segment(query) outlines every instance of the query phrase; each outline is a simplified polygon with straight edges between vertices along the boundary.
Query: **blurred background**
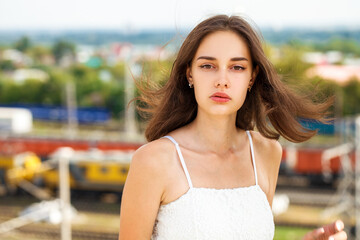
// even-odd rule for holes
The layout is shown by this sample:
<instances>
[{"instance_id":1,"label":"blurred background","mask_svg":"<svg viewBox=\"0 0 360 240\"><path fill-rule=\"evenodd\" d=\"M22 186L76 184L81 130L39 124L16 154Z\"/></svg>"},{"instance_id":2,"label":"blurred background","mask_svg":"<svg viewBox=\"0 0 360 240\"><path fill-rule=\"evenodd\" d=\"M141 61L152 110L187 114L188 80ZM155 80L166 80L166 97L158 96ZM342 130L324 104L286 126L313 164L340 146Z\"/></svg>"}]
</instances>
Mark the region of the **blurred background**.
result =
<instances>
[{"instance_id":1,"label":"blurred background","mask_svg":"<svg viewBox=\"0 0 360 240\"><path fill-rule=\"evenodd\" d=\"M284 81L296 91L310 95L316 102L335 95L335 103L331 110L332 122L327 125L299 118L304 126L318 130L320 134L306 142L297 145L280 138L284 150L276 194L273 205L276 227L275 239L300 239L310 229L340 218L345 221L349 239L360 239L359 227L360 217L360 183L355 180L360 168L359 160L360 66L360 1L309 0L297 1L276 0L270 1L215 0L211 1L169 0L138 1L48 0L0 0L0 239L117 239L122 188L124 184L133 152L146 142L143 133L146 123L139 115L133 104L128 105L129 101L138 95L133 81L149 78L161 85L166 81L179 46L190 30L203 20L215 14L239 15L249 19L264 38L264 49Z\"/></svg>"}]
</instances>

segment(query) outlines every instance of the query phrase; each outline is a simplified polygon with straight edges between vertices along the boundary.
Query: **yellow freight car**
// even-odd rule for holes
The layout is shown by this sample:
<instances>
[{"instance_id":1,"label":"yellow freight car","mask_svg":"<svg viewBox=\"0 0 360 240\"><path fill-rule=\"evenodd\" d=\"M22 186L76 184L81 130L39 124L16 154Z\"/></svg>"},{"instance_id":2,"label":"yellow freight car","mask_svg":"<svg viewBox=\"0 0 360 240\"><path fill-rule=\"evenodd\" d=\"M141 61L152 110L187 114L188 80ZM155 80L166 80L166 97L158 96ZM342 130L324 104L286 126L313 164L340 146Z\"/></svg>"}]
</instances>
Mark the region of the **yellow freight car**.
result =
<instances>
[{"instance_id":1,"label":"yellow freight car","mask_svg":"<svg viewBox=\"0 0 360 240\"><path fill-rule=\"evenodd\" d=\"M38 169L40 169L42 164L41 160L38 156L31 152L25 152L20 154L12 155L0 155L0 184L14 186L23 179L31 181L36 173Z\"/></svg>"},{"instance_id":2,"label":"yellow freight car","mask_svg":"<svg viewBox=\"0 0 360 240\"><path fill-rule=\"evenodd\" d=\"M69 160L70 186L72 190L83 190L106 191L121 192L123 188L129 168L130 162L134 151L121 151L117 150L111 151L103 151L96 149L89 151L75 151ZM58 187L59 181L59 177L57 165L61 159L54 157L49 161L54 164L54 168L41 174L44 183L47 188L54 189Z\"/></svg>"}]
</instances>

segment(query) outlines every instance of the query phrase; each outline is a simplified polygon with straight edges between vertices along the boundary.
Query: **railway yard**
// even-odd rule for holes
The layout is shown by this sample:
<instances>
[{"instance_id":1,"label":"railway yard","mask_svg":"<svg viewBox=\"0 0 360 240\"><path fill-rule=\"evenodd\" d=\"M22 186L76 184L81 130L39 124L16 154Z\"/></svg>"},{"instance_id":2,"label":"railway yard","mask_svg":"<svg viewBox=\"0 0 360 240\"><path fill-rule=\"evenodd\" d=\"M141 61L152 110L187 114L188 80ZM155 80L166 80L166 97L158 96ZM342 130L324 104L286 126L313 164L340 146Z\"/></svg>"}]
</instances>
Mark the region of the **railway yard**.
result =
<instances>
[{"instance_id":1,"label":"railway yard","mask_svg":"<svg viewBox=\"0 0 360 240\"><path fill-rule=\"evenodd\" d=\"M314 228L322 224L325 224L339 217L335 216L324 218L322 215L330 200L336 193L336 189L329 187L312 187L306 186L306 181L300 179L296 180L280 176L277 191L278 195L287 195L290 201L290 203L286 211L278 215L275 215L275 223L277 228L282 226L308 229L309 228ZM119 224L119 213L120 211L119 196L110 193L97 195L90 192L84 194L74 194L71 202L78 213L72 222L72 239L77 240L87 239L94 240L100 239L104 240L117 239ZM60 239L60 225L56 225L43 222L36 222L16 229L5 234L1 235L1 239L7 240L14 239L27 239L31 240ZM4 196L0 197L0 224L10 219L17 217L20 211L30 204L39 200L26 193L20 193L14 196Z\"/></svg>"},{"instance_id":2,"label":"railway yard","mask_svg":"<svg viewBox=\"0 0 360 240\"><path fill-rule=\"evenodd\" d=\"M71 155L68 159L68 176L62 179L68 179L68 186L71 193L71 204L76 212L71 222L72 239L77 240L87 239L96 240L118 239L121 192L124 184L133 152L142 145L142 141L126 142L121 142L110 139L59 138L31 136L8 136L0 138L0 240L15 240L19 239L36 240L61 239L61 224L48 221L30 221L8 230L4 231L11 221L21 218L21 213L31 205L45 200L51 201L57 198L61 189L61 181L60 166L64 159L57 155L59 148L66 147L72 151ZM276 228L275 235L275 240L292 239L299 239L306 231L331 222L339 218L343 219L349 234L355 225L354 215L352 206L355 194L354 177L355 155L354 145L350 143L344 144L336 138L324 138L320 136L306 146L300 145L295 148L291 145L284 146L277 189L273 204L273 209ZM300 232L297 236L289 235L280 237L284 228L286 233Z\"/></svg>"}]
</instances>

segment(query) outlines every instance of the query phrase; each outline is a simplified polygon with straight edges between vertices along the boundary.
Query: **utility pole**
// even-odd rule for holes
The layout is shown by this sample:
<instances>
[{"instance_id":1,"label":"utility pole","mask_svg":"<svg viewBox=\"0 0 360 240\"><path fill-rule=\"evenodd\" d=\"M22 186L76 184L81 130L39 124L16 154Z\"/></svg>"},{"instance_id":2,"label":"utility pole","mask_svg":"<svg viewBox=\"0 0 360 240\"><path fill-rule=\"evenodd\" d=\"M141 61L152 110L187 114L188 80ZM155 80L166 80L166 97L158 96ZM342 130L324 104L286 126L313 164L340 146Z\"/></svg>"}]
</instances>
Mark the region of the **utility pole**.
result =
<instances>
[{"instance_id":1,"label":"utility pole","mask_svg":"<svg viewBox=\"0 0 360 240\"><path fill-rule=\"evenodd\" d=\"M59 170L59 178L60 200L60 205L62 217L61 228L61 240L71 240L71 214L70 193L69 170L69 161L73 154L73 149L66 147L60 149L58 158Z\"/></svg>"},{"instance_id":2,"label":"utility pole","mask_svg":"<svg viewBox=\"0 0 360 240\"><path fill-rule=\"evenodd\" d=\"M67 129L67 135L71 138L75 137L77 128L78 126L77 112L76 93L76 88L73 82L69 81L66 84L66 98L67 116L67 120L68 124Z\"/></svg>"},{"instance_id":3,"label":"utility pole","mask_svg":"<svg viewBox=\"0 0 360 240\"><path fill-rule=\"evenodd\" d=\"M356 237L355 239L359 240L360 238L360 116L357 116L355 120L355 132L356 130L355 139L355 190L355 205L356 233Z\"/></svg>"},{"instance_id":4,"label":"utility pole","mask_svg":"<svg viewBox=\"0 0 360 240\"><path fill-rule=\"evenodd\" d=\"M134 97L134 92L135 90L134 85L134 81L135 81L132 74L133 73L132 68L134 64L134 62L132 61L131 52L125 67L125 104L128 104ZM132 104L128 105L127 109L125 111L125 125L124 123L126 136L130 139L134 139L137 135L137 131L135 115L135 107L133 102Z\"/></svg>"}]
</instances>

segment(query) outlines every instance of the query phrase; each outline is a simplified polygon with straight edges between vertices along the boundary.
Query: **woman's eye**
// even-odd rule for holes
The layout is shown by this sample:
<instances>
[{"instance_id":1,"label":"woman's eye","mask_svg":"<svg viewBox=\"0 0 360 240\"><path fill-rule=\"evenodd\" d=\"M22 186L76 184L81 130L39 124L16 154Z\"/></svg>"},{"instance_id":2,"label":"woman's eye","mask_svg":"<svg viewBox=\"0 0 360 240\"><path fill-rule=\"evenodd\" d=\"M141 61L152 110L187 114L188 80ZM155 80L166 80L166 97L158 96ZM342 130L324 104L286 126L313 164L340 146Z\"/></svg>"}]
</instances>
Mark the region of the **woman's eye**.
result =
<instances>
[{"instance_id":1,"label":"woman's eye","mask_svg":"<svg viewBox=\"0 0 360 240\"><path fill-rule=\"evenodd\" d=\"M214 67L213 66L209 64L203 64L205 65L201 65L200 68L206 69L210 69Z\"/></svg>"},{"instance_id":2,"label":"woman's eye","mask_svg":"<svg viewBox=\"0 0 360 240\"><path fill-rule=\"evenodd\" d=\"M233 66L233 69L238 71L239 70L244 70L245 68L241 66Z\"/></svg>"}]
</instances>

